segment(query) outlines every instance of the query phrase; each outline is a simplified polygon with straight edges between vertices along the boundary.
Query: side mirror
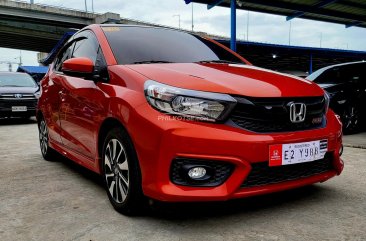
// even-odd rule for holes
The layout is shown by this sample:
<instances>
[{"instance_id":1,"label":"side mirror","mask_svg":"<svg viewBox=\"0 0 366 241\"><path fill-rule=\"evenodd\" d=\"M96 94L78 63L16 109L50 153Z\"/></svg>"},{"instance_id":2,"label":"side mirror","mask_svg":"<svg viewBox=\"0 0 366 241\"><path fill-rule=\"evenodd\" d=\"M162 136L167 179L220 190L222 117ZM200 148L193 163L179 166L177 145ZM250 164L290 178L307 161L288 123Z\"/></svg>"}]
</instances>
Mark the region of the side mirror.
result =
<instances>
[{"instance_id":1,"label":"side mirror","mask_svg":"<svg viewBox=\"0 0 366 241\"><path fill-rule=\"evenodd\" d=\"M94 64L92 60L88 58L83 57L80 57L76 58L72 58L67 60L63 62L62 67L62 72L66 74L67 75L78 77L91 77L93 74L94 68Z\"/></svg>"}]
</instances>

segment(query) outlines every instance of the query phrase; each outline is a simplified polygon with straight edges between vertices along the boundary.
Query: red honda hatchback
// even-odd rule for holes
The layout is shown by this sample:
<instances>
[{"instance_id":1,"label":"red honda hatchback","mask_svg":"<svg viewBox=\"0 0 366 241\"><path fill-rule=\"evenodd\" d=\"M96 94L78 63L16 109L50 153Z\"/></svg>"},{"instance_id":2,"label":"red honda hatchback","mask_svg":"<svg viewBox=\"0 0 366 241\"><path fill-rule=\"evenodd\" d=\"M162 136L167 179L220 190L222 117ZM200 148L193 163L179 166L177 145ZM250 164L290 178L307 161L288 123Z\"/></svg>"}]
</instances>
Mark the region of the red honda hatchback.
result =
<instances>
[{"instance_id":1,"label":"red honda hatchback","mask_svg":"<svg viewBox=\"0 0 366 241\"><path fill-rule=\"evenodd\" d=\"M52 160L56 151L89 169L102 175L109 199L116 210L125 214L135 214L145 203L146 197L162 201L213 201L245 197L289 189L324 181L341 173L343 168L341 123L334 113L328 109L328 98L322 89L312 82L299 78L252 66L249 62L224 46L208 38L170 29L139 26L111 25L92 25L76 33L62 48L41 84L42 92L39 102L37 115L42 156L47 160Z\"/></svg>"}]
</instances>

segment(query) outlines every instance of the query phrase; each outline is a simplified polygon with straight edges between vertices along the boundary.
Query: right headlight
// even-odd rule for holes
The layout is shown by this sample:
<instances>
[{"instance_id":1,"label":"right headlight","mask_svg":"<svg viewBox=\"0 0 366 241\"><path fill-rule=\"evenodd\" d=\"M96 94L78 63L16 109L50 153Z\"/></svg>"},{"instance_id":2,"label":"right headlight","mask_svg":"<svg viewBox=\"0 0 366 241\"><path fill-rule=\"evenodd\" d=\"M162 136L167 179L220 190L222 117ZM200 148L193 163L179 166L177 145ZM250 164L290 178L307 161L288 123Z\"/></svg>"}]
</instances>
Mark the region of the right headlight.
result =
<instances>
[{"instance_id":1,"label":"right headlight","mask_svg":"<svg viewBox=\"0 0 366 241\"><path fill-rule=\"evenodd\" d=\"M229 95L225 94L209 92L191 90L179 88L167 85L150 80L147 80L144 85L145 93L148 103L161 112L174 115L182 116L188 119L195 119L205 121L210 121L215 122L224 120L236 104L236 100Z\"/></svg>"},{"instance_id":2,"label":"right headlight","mask_svg":"<svg viewBox=\"0 0 366 241\"><path fill-rule=\"evenodd\" d=\"M324 90L325 94L324 93L325 105L325 114L328 112L329 108L330 101L330 97L328 92Z\"/></svg>"}]
</instances>

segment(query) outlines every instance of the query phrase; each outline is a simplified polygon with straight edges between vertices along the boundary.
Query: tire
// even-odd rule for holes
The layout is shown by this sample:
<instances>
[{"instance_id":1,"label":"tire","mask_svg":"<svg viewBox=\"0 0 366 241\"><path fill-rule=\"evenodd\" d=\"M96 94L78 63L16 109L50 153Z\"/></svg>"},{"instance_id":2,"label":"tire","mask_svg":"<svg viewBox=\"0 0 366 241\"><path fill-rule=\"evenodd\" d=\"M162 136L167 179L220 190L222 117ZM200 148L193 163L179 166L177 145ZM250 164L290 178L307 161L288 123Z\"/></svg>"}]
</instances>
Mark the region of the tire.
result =
<instances>
[{"instance_id":1,"label":"tire","mask_svg":"<svg viewBox=\"0 0 366 241\"><path fill-rule=\"evenodd\" d=\"M343 132L346 134L353 134L359 132L361 125L361 115L359 107L356 106L352 104L350 105L345 107L341 116L341 118L343 125Z\"/></svg>"},{"instance_id":2,"label":"tire","mask_svg":"<svg viewBox=\"0 0 366 241\"><path fill-rule=\"evenodd\" d=\"M57 154L55 150L52 149L49 145L49 141L48 128L46 123L43 117L40 117L39 120L38 124L39 136L40 147L43 158L48 161L56 161Z\"/></svg>"},{"instance_id":3,"label":"tire","mask_svg":"<svg viewBox=\"0 0 366 241\"><path fill-rule=\"evenodd\" d=\"M125 215L132 216L141 214L147 203L146 199L143 194L141 184L141 174L136 153L132 143L126 131L121 128L115 128L109 131L104 141L102 155L102 172L105 188L111 203L115 210Z\"/></svg>"}]
</instances>

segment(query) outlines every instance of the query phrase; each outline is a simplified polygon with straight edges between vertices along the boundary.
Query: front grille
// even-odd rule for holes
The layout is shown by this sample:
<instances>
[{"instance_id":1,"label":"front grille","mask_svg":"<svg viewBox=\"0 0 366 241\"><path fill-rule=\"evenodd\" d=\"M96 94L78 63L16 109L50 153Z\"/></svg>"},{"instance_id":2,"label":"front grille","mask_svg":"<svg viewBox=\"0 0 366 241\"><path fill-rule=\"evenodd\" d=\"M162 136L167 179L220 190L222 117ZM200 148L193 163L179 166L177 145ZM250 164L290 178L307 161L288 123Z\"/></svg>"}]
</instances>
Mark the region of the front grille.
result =
<instances>
[{"instance_id":1,"label":"front grille","mask_svg":"<svg viewBox=\"0 0 366 241\"><path fill-rule=\"evenodd\" d=\"M324 97L289 98L260 98L234 97L238 102L236 106L229 117L233 124L237 126L253 132L263 133L282 132L297 131L315 129L324 127L326 123L324 112L325 108L325 101ZM300 103L304 103L306 106L306 112L305 121L298 123L291 123L290 116L289 106L291 102Z\"/></svg>"},{"instance_id":2,"label":"front grille","mask_svg":"<svg viewBox=\"0 0 366 241\"><path fill-rule=\"evenodd\" d=\"M10 100L36 100L36 96L35 98L34 94L19 94L13 93L15 94L1 94L0 96L0 100L5 100L9 101Z\"/></svg>"},{"instance_id":3,"label":"front grille","mask_svg":"<svg viewBox=\"0 0 366 241\"><path fill-rule=\"evenodd\" d=\"M179 185L190 186L200 186L211 187L221 185L229 177L235 167L230 163L216 161L206 160L201 160L185 158L177 158L173 160L170 171L170 178L172 182ZM184 168L185 165L192 166L205 166L211 170L210 176L208 179L200 181L196 181L189 178L185 169Z\"/></svg>"},{"instance_id":4,"label":"front grille","mask_svg":"<svg viewBox=\"0 0 366 241\"><path fill-rule=\"evenodd\" d=\"M28 111L29 110L35 110L37 105L38 100L37 99L33 94L21 94L21 96L16 97L16 94L1 94L0 97L0 109L3 111L11 111L12 107L15 106L26 106Z\"/></svg>"},{"instance_id":5,"label":"front grille","mask_svg":"<svg viewBox=\"0 0 366 241\"><path fill-rule=\"evenodd\" d=\"M268 162L253 163L251 172L241 186L242 188L249 187L253 187L260 186L294 180L309 177L318 174L326 172L334 169L332 162L332 153L327 153L324 159L318 160L311 162L280 166L270 167Z\"/></svg>"}]
</instances>

